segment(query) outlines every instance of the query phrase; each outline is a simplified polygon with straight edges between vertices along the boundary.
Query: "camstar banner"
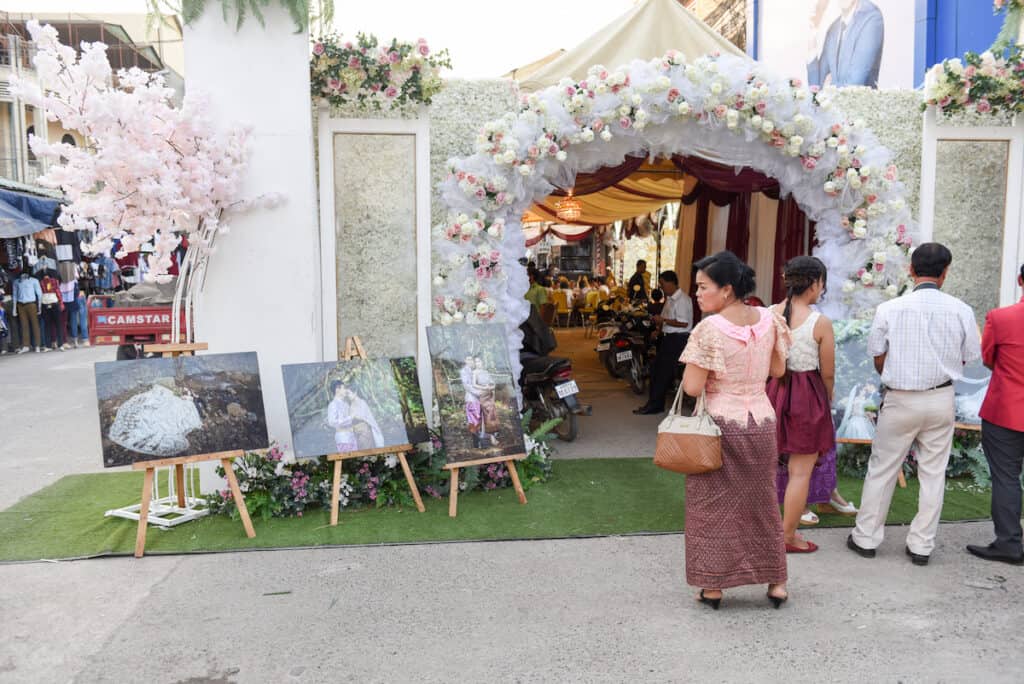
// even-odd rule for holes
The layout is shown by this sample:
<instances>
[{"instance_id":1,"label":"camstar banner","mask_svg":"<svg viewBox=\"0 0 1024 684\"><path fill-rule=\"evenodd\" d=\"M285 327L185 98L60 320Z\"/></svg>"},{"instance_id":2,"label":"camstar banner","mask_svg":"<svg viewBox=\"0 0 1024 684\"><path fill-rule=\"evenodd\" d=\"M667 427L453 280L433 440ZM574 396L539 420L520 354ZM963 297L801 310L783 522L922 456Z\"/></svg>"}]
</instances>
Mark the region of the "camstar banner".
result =
<instances>
[{"instance_id":1,"label":"camstar banner","mask_svg":"<svg viewBox=\"0 0 1024 684\"><path fill-rule=\"evenodd\" d=\"M805 80L809 85L862 86L886 89L913 89L915 3L910 0L761 0L758 6L759 60L778 73Z\"/></svg>"}]
</instances>

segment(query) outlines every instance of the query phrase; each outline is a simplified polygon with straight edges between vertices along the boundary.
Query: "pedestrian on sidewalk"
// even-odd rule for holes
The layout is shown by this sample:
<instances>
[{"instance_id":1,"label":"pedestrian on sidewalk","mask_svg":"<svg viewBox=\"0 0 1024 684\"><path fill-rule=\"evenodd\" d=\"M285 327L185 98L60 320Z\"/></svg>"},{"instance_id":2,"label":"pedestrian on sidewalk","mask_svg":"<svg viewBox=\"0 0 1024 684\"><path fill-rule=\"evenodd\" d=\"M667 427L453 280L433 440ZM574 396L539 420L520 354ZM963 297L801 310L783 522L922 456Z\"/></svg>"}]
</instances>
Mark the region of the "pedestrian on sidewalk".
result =
<instances>
[{"instance_id":1,"label":"pedestrian on sidewalk","mask_svg":"<svg viewBox=\"0 0 1024 684\"><path fill-rule=\"evenodd\" d=\"M785 376L768 380L767 394L775 410L780 461L786 462L788 473L783 509L783 531L787 553L809 553L817 550L817 545L803 538L797 530L804 514L813 473L829 466L824 459L835 444L835 436L831 410L834 389L835 367L835 340L831 321L812 308L826 292L827 272L824 263L812 256L798 256L786 263L784 270L784 281L787 291L786 300L772 308L786 320L792 339ZM831 461L831 473L821 473L835 482L835 462Z\"/></svg>"},{"instance_id":2,"label":"pedestrian on sidewalk","mask_svg":"<svg viewBox=\"0 0 1024 684\"><path fill-rule=\"evenodd\" d=\"M686 365L683 378L683 390L692 397L705 396L706 409L721 431L722 468L714 471L685 477L686 532L685 539L686 579L691 586L702 587L697 599L717 610L725 589L750 584L767 584L769 600L778 608L787 598L787 564L780 513L777 505L774 478L778 458L775 412L765 392L767 379L784 375L790 334L782 317L768 309L751 307L742 302L754 289L754 270L726 250L696 262L697 301L705 316L691 334L682 358Z\"/></svg>"},{"instance_id":3,"label":"pedestrian on sidewalk","mask_svg":"<svg viewBox=\"0 0 1024 684\"><path fill-rule=\"evenodd\" d=\"M64 351L65 333L61 325L64 309L64 304L61 297L60 282L55 276L55 271L46 271L40 282L42 307L41 318L44 324L46 337L49 345L55 350Z\"/></svg>"},{"instance_id":4,"label":"pedestrian on sidewalk","mask_svg":"<svg viewBox=\"0 0 1024 684\"><path fill-rule=\"evenodd\" d=\"M982 356L984 364L992 370L992 376L980 414L982 421L982 446L989 465L992 480L991 511L996 539L987 546L967 545L967 551L980 558L1024 565L1021 522L1022 506L1021 473L1024 460L1024 389L1024 298L1016 304L990 311L987 316L982 341ZM1018 278L1018 285L1024 289L1024 265Z\"/></svg>"},{"instance_id":5,"label":"pedestrian on sidewalk","mask_svg":"<svg viewBox=\"0 0 1024 684\"><path fill-rule=\"evenodd\" d=\"M954 382L963 377L963 366L980 358L980 336L971 306L941 291L952 260L952 253L940 243L925 243L914 249L911 259L912 291L878 306L867 341L867 349L883 382L883 397L855 529L848 538L848 547L862 556L873 558L884 537L884 528L899 470L911 446L916 442L917 472L920 487L918 509L907 534L905 551L915 565L927 565L934 546L944 497L945 477L955 427Z\"/></svg>"}]
</instances>

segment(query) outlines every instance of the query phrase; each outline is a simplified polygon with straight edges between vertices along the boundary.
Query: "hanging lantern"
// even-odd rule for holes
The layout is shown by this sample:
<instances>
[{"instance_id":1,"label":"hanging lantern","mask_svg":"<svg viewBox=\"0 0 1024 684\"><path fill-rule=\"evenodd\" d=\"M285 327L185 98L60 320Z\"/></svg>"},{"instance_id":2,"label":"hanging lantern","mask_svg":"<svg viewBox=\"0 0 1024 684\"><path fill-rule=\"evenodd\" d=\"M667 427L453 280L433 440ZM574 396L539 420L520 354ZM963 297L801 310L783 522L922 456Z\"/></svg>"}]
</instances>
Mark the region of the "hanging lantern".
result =
<instances>
[{"instance_id":1,"label":"hanging lantern","mask_svg":"<svg viewBox=\"0 0 1024 684\"><path fill-rule=\"evenodd\" d=\"M571 187L566 197L556 203L556 214L559 219L568 223L576 222L582 216L582 205L573 195L573 190Z\"/></svg>"}]
</instances>

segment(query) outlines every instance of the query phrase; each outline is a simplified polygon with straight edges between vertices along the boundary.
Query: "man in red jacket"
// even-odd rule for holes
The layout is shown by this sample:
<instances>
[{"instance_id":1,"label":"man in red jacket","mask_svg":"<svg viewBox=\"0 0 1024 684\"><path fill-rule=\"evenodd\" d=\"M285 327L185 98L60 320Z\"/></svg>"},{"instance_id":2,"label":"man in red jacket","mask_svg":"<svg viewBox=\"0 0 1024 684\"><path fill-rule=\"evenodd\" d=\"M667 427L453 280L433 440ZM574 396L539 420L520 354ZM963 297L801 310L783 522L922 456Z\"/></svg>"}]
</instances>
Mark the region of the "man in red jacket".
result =
<instances>
[{"instance_id":1,"label":"man in red jacket","mask_svg":"<svg viewBox=\"0 0 1024 684\"><path fill-rule=\"evenodd\" d=\"M996 540L987 546L967 545L967 551L983 559L1024 565L1021 518L1022 506L1021 476L1024 459L1024 398L1024 298L1016 304L988 312L982 340L983 363L994 372L980 414L982 421L982 444L992 477L991 513L994 525ZM1024 288L1024 265L1017 282Z\"/></svg>"}]
</instances>

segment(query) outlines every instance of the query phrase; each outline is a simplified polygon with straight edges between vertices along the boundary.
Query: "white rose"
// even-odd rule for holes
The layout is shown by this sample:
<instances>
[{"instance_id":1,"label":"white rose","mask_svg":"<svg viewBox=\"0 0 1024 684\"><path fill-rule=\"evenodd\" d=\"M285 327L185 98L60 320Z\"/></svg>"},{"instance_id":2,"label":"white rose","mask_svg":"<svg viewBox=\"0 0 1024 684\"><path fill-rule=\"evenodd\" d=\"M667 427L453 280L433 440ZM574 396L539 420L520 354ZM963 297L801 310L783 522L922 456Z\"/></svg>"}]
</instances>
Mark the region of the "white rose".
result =
<instances>
[{"instance_id":1,"label":"white rose","mask_svg":"<svg viewBox=\"0 0 1024 684\"><path fill-rule=\"evenodd\" d=\"M612 135L609 129L606 128L601 131L600 136L604 141L609 141L612 139Z\"/></svg>"},{"instance_id":2,"label":"white rose","mask_svg":"<svg viewBox=\"0 0 1024 684\"><path fill-rule=\"evenodd\" d=\"M441 324L446 326L453 323L453 319L451 315L444 311L440 316L440 320Z\"/></svg>"},{"instance_id":3,"label":"white rose","mask_svg":"<svg viewBox=\"0 0 1024 684\"><path fill-rule=\"evenodd\" d=\"M716 81L711 84L710 88L711 92L715 95L719 95L722 91L722 85Z\"/></svg>"},{"instance_id":4,"label":"white rose","mask_svg":"<svg viewBox=\"0 0 1024 684\"><path fill-rule=\"evenodd\" d=\"M502 153L498 153L494 155L493 154L493 159L496 164L502 164L503 162L504 157Z\"/></svg>"},{"instance_id":5,"label":"white rose","mask_svg":"<svg viewBox=\"0 0 1024 684\"><path fill-rule=\"evenodd\" d=\"M851 293L855 290L856 286L854 282L848 279L842 286L842 291L845 293Z\"/></svg>"},{"instance_id":6,"label":"white rose","mask_svg":"<svg viewBox=\"0 0 1024 684\"><path fill-rule=\"evenodd\" d=\"M516 160L516 153L512 150L508 150L501 156L505 164L510 164Z\"/></svg>"},{"instance_id":7,"label":"white rose","mask_svg":"<svg viewBox=\"0 0 1024 684\"><path fill-rule=\"evenodd\" d=\"M863 219L857 219L854 223L854 225L855 229L860 228L865 229L867 228L867 224L865 220Z\"/></svg>"},{"instance_id":8,"label":"white rose","mask_svg":"<svg viewBox=\"0 0 1024 684\"><path fill-rule=\"evenodd\" d=\"M445 281L445 279L441 276L439 275L434 278L433 283L435 286L439 287L444 285Z\"/></svg>"},{"instance_id":9,"label":"white rose","mask_svg":"<svg viewBox=\"0 0 1024 684\"><path fill-rule=\"evenodd\" d=\"M865 271L861 276L860 280L862 284L866 285L870 285L874 282L874 278L873 274L869 271Z\"/></svg>"},{"instance_id":10,"label":"white rose","mask_svg":"<svg viewBox=\"0 0 1024 684\"><path fill-rule=\"evenodd\" d=\"M886 295L892 298L898 296L898 288L895 284L891 284L885 289Z\"/></svg>"},{"instance_id":11,"label":"white rose","mask_svg":"<svg viewBox=\"0 0 1024 684\"><path fill-rule=\"evenodd\" d=\"M682 101L678 106L678 112L682 115L686 115L690 113L691 109L690 105L686 101Z\"/></svg>"},{"instance_id":12,"label":"white rose","mask_svg":"<svg viewBox=\"0 0 1024 684\"><path fill-rule=\"evenodd\" d=\"M858 156L862 156L867 152L866 148L862 145L858 145L855 149L855 154Z\"/></svg>"},{"instance_id":13,"label":"white rose","mask_svg":"<svg viewBox=\"0 0 1024 684\"><path fill-rule=\"evenodd\" d=\"M761 129L764 133L769 134L774 130L774 123L770 120L764 120L762 124Z\"/></svg>"},{"instance_id":14,"label":"white rose","mask_svg":"<svg viewBox=\"0 0 1024 684\"><path fill-rule=\"evenodd\" d=\"M830 136L827 141L827 146L833 148L837 148L838 144L838 138L834 136Z\"/></svg>"},{"instance_id":15,"label":"white rose","mask_svg":"<svg viewBox=\"0 0 1024 684\"><path fill-rule=\"evenodd\" d=\"M833 193L836 191L836 187L835 183L831 181L827 181L824 185L824 191L827 193Z\"/></svg>"},{"instance_id":16,"label":"white rose","mask_svg":"<svg viewBox=\"0 0 1024 684\"><path fill-rule=\"evenodd\" d=\"M866 228L862 227L855 227L852 232L853 236L858 239L863 239L866 235Z\"/></svg>"},{"instance_id":17,"label":"white rose","mask_svg":"<svg viewBox=\"0 0 1024 684\"><path fill-rule=\"evenodd\" d=\"M859 174L856 169L851 168L847 170L846 175L847 179L851 181L855 179L859 179Z\"/></svg>"},{"instance_id":18,"label":"white rose","mask_svg":"<svg viewBox=\"0 0 1024 684\"><path fill-rule=\"evenodd\" d=\"M631 110L631 107L627 105L623 105L618 108L617 112L621 116L628 116Z\"/></svg>"},{"instance_id":19,"label":"white rose","mask_svg":"<svg viewBox=\"0 0 1024 684\"><path fill-rule=\"evenodd\" d=\"M696 67L692 65L687 65L685 72L688 79L695 82L699 79L699 73Z\"/></svg>"},{"instance_id":20,"label":"white rose","mask_svg":"<svg viewBox=\"0 0 1024 684\"><path fill-rule=\"evenodd\" d=\"M565 161L567 157L567 153L563 150L559 150L556 154L555 156L558 161Z\"/></svg>"},{"instance_id":21,"label":"white rose","mask_svg":"<svg viewBox=\"0 0 1024 684\"><path fill-rule=\"evenodd\" d=\"M836 148L837 153L841 156L847 156L849 153L849 149L847 145L838 145Z\"/></svg>"},{"instance_id":22,"label":"white rose","mask_svg":"<svg viewBox=\"0 0 1024 684\"><path fill-rule=\"evenodd\" d=\"M634 94L631 99L633 106L638 106L642 104L642 98L639 94Z\"/></svg>"},{"instance_id":23,"label":"white rose","mask_svg":"<svg viewBox=\"0 0 1024 684\"><path fill-rule=\"evenodd\" d=\"M484 315L488 313L489 309L488 305L484 302L479 302L477 305L475 310L478 315Z\"/></svg>"},{"instance_id":24,"label":"white rose","mask_svg":"<svg viewBox=\"0 0 1024 684\"><path fill-rule=\"evenodd\" d=\"M453 321L457 323L463 321L464 317L463 313L456 311L452 316Z\"/></svg>"},{"instance_id":25,"label":"white rose","mask_svg":"<svg viewBox=\"0 0 1024 684\"><path fill-rule=\"evenodd\" d=\"M793 136L795 129L792 123L785 123L781 129L782 134L787 137Z\"/></svg>"},{"instance_id":26,"label":"white rose","mask_svg":"<svg viewBox=\"0 0 1024 684\"><path fill-rule=\"evenodd\" d=\"M887 255L886 251L876 251L873 255L873 259L875 263L884 265L886 263Z\"/></svg>"},{"instance_id":27,"label":"white rose","mask_svg":"<svg viewBox=\"0 0 1024 684\"><path fill-rule=\"evenodd\" d=\"M532 166L527 164L523 164L518 167L520 175L524 176L528 176L532 174Z\"/></svg>"},{"instance_id":28,"label":"white rose","mask_svg":"<svg viewBox=\"0 0 1024 684\"><path fill-rule=\"evenodd\" d=\"M799 148L803 144L804 140L801 136L797 135L796 136L792 136L789 140L790 145L794 147Z\"/></svg>"},{"instance_id":29,"label":"white rose","mask_svg":"<svg viewBox=\"0 0 1024 684\"><path fill-rule=\"evenodd\" d=\"M850 179L849 184L850 188L856 190L860 189L863 185L858 175L857 177Z\"/></svg>"},{"instance_id":30,"label":"white rose","mask_svg":"<svg viewBox=\"0 0 1024 684\"><path fill-rule=\"evenodd\" d=\"M595 94L600 95L605 95L608 91L608 87L603 83L599 83L595 88Z\"/></svg>"},{"instance_id":31,"label":"white rose","mask_svg":"<svg viewBox=\"0 0 1024 684\"><path fill-rule=\"evenodd\" d=\"M594 133L592 129L587 128L582 131L580 138L585 142L591 142L594 138Z\"/></svg>"},{"instance_id":32,"label":"white rose","mask_svg":"<svg viewBox=\"0 0 1024 684\"><path fill-rule=\"evenodd\" d=\"M871 175L872 171L870 166L862 166L859 171L861 176L866 178Z\"/></svg>"}]
</instances>

